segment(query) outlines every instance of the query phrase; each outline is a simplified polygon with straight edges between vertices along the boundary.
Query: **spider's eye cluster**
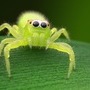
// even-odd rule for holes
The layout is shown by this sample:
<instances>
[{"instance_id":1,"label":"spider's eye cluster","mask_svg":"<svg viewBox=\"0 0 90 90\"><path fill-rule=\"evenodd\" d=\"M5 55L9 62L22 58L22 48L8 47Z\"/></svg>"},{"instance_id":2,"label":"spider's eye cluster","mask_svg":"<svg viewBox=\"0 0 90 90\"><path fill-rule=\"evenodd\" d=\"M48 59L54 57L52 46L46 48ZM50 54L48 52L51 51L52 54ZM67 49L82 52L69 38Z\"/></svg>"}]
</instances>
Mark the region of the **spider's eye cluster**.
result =
<instances>
[{"instance_id":1,"label":"spider's eye cluster","mask_svg":"<svg viewBox=\"0 0 90 90\"><path fill-rule=\"evenodd\" d=\"M29 23L31 24L35 27L40 27L45 28L50 25L48 23L47 21L43 21L35 20Z\"/></svg>"}]
</instances>

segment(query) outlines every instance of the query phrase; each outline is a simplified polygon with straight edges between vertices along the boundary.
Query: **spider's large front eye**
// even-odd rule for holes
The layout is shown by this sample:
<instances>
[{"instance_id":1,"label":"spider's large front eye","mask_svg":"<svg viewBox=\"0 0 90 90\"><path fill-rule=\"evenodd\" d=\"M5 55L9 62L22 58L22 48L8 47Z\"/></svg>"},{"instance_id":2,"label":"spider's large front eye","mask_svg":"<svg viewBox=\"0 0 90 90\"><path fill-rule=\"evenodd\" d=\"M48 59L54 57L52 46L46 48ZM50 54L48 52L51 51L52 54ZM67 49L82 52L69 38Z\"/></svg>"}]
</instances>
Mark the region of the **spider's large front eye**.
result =
<instances>
[{"instance_id":1,"label":"spider's large front eye","mask_svg":"<svg viewBox=\"0 0 90 90\"><path fill-rule=\"evenodd\" d=\"M38 27L39 26L39 22L38 21L34 21L33 24L33 26Z\"/></svg>"},{"instance_id":2,"label":"spider's large front eye","mask_svg":"<svg viewBox=\"0 0 90 90\"><path fill-rule=\"evenodd\" d=\"M48 25L44 22L42 22L41 25L41 27L46 28L47 26Z\"/></svg>"}]
</instances>

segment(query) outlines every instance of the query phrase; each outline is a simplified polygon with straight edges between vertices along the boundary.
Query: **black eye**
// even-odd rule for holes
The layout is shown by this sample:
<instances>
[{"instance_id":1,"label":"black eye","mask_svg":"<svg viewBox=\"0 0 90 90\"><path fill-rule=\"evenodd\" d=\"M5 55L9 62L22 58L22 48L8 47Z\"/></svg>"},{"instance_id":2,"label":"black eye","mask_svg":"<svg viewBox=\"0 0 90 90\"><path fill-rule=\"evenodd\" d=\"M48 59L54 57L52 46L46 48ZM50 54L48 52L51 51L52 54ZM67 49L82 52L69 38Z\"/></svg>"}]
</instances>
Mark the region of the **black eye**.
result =
<instances>
[{"instance_id":1,"label":"black eye","mask_svg":"<svg viewBox=\"0 0 90 90\"><path fill-rule=\"evenodd\" d=\"M41 27L46 28L47 26L48 25L44 22L42 22L41 25Z\"/></svg>"},{"instance_id":2,"label":"black eye","mask_svg":"<svg viewBox=\"0 0 90 90\"><path fill-rule=\"evenodd\" d=\"M38 27L39 26L39 22L38 21L34 21L33 24L33 26Z\"/></svg>"},{"instance_id":3,"label":"black eye","mask_svg":"<svg viewBox=\"0 0 90 90\"><path fill-rule=\"evenodd\" d=\"M31 24L33 22L30 21L29 23Z\"/></svg>"}]
</instances>

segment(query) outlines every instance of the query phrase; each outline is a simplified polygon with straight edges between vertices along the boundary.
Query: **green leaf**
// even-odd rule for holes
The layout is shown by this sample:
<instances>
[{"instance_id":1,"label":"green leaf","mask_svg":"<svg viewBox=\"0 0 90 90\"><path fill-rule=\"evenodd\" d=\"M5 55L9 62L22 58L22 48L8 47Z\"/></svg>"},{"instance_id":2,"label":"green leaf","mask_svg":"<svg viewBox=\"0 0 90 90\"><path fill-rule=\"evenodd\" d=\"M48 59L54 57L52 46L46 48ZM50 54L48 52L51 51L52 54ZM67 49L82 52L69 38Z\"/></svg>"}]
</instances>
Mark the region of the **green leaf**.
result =
<instances>
[{"instance_id":1,"label":"green leaf","mask_svg":"<svg viewBox=\"0 0 90 90\"><path fill-rule=\"evenodd\" d=\"M90 90L90 44L86 43L79 42L75 41L71 41L69 44L72 46L76 56L76 71L73 71L70 77L71 78L67 80L66 77L67 77L69 61L68 55L65 53L59 52L55 50L51 50L51 49L46 50L43 48L37 48L33 47L31 50L27 45L26 47L22 47L15 49L11 50L10 55L11 55L10 58L11 68L12 78L9 78L6 71L4 57L2 52L2 57L0 57L0 90ZM59 41L63 41L67 42L64 40L57 40ZM2 39L5 37L0 37Z\"/></svg>"}]
</instances>

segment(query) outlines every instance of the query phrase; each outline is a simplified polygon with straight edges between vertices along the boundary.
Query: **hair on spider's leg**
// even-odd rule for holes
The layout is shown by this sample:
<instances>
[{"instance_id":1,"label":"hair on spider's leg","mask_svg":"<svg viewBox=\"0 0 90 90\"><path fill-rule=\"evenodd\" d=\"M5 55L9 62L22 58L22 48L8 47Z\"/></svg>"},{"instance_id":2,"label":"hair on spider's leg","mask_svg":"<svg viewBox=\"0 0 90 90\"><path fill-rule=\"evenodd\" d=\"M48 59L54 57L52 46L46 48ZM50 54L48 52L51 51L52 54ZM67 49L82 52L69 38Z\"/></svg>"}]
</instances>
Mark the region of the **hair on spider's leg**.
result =
<instances>
[{"instance_id":1,"label":"hair on spider's leg","mask_svg":"<svg viewBox=\"0 0 90 90\"><path fill-rule=\"evenodd\" d=\"M75 55L72 48L71 47L71 46L65 43L53 43L49 45L49 48L55 49L62 52L68 53L70 62L69 64L69 68L67 78L69 78L71 73L74 68L75 70Z\"/></svg>"}]
</instances>

